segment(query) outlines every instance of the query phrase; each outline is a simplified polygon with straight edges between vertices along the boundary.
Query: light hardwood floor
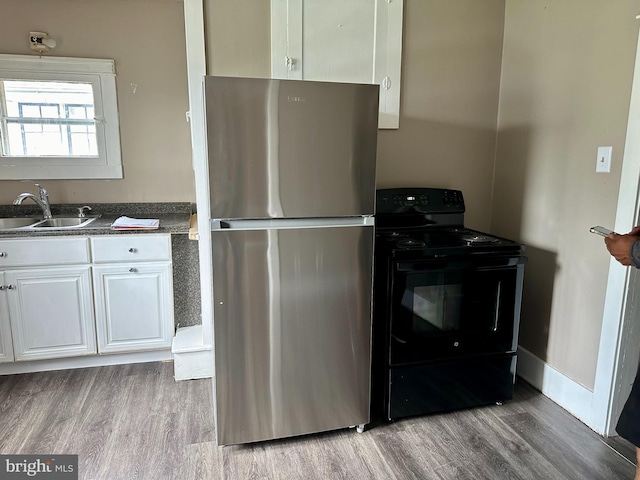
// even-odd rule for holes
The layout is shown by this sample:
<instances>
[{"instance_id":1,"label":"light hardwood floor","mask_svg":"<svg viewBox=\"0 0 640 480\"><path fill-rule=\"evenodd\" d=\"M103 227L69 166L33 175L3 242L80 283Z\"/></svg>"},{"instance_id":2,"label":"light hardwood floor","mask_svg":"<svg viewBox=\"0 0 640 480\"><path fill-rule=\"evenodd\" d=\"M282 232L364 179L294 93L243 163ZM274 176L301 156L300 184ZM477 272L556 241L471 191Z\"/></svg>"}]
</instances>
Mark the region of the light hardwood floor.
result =
<instances>
[{"instance_id":1,"label":"light hardwood floor","mask_svg":"<svg viewBox=\"0 0 640 480\"><path fill-rule=\"evenodd\" d=\"M173 381L171 362L164 362L7 376L0 377L0 454L78 454L80 478L89 480L152 479L188 480L215 479L243 480L248 479L425 479L448 480L554 479L597 480L632 479L635 466L625 456L633 459L633 446L620 439L605 440L524 382L517 382L515 399L500 406L492 406L404 420L371 427L361 435L350 429L290 439L259 443L243 446L217 447L215 443L210 380Z\"/></svg>"}]
</instances>

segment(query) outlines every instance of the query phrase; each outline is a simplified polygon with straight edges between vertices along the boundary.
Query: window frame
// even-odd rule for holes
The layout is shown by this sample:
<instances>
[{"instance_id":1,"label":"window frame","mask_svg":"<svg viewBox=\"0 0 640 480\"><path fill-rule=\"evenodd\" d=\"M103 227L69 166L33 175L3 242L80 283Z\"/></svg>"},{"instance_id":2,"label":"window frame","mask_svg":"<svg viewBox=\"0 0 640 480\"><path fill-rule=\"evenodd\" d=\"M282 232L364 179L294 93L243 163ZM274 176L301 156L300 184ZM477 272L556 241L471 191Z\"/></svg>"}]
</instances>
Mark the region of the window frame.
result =
<instances>
[{"instance_id":1,"label":"window frame","mask_svg":"<svg viewBox=\"0 0 640 480\"><path fill-rule=\"evenodd\" d=\"M65 81L88 83L92 84L94 100L94 110L98 156L43 156L39 157L3 155L0 151L0 180L41 179L106 179L123 178L116 86L115 61L107 59L98 59L55 57L41 57L0 54L0 80L20 80Z\"/></svg>"}]
</instances>

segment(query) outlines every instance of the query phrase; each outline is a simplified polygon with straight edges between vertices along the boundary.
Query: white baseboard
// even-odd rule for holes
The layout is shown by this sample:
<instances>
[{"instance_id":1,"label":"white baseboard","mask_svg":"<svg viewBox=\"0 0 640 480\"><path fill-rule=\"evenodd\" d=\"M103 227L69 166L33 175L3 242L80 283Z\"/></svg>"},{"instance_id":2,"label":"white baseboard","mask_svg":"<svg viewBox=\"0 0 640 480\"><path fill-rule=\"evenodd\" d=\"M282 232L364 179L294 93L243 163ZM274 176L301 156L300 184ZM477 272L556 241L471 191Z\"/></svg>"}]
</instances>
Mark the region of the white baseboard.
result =
<instances>
[{"instance_id":1,"label":"white baseboard","mask_svg":"<svg viewBox=\"0 0 640 480\"><path fill-rule=\"evenodd\" d=\"M591 428L597 431L592 421L593 415L592 408L593 392L561 373L527 350L519 346L518 352L517 375L542 392L546 396Z\"/></svg>"},{"instance_id":2,"label":"white baseboard","mask_svg":"<svg viewBox=\"0 0 640 480\"><path fill-rule=\"evenodd\" d=\"M65 358L30 361L24 361L0 364L0 375L18 374L48 371L113 365L171 360L171 353L168 349L164 350L131 353L100 355L69 357Z\"/></svg>"},{"instance_id":3,"label":"white baseboard","mask_svg":"<svg viewBox=\"0 0 640 480\"><path fill-rule=\"evenodd\" d=\"M178 329L173 340L172 351L174 362L174 377L176 381L193 379L210 378L213 376L213 352L210 346L203 344L202 325L197 325Z\"/></svg>"}]
</instances>

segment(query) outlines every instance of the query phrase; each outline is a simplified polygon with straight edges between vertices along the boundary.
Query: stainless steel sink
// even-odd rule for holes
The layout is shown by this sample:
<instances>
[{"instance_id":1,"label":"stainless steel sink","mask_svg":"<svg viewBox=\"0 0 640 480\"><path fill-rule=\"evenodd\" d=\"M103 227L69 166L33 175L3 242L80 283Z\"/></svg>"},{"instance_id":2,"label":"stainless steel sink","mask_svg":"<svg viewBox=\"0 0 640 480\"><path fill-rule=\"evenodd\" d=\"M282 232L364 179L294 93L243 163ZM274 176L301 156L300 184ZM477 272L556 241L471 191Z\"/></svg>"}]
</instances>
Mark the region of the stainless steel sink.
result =
<instances>
[{"instance_id":1,"label":"stainless steel sink","mask_svg":"<svg viewBox=\"0 0 640 480\"><path fill-rule=\"evenodd\" d=\"M95 216L79 217L56 217L44 220L40 217L20 217L0 218L0 230L30 230L75 229L84 227L95 221L100 215Z\"/></svg>"},{"instance_id":2,"label":"stainless steel sink","mask_svg":"<svg viewBox=\"0 0 640 480\"><path fill-rule=\"evenodd\" d=\"M42 218L24 217L17 217L15 218L0 218L0 230L9 229L13 229L25 227L32 225L38 222L42 221Z\"/></svg>"},{"instance_id":3,"label":"stainless steel sink","mask_svg":"<svg viewBox=\"0 0 640 480\"><path fill-rule=\"evenodd\" d=\"M60 217L44 220L31 226L30 228L37 229L67 229L84 227L96 220L97 216L91 217Z\"/></svg>"}]
</instances>

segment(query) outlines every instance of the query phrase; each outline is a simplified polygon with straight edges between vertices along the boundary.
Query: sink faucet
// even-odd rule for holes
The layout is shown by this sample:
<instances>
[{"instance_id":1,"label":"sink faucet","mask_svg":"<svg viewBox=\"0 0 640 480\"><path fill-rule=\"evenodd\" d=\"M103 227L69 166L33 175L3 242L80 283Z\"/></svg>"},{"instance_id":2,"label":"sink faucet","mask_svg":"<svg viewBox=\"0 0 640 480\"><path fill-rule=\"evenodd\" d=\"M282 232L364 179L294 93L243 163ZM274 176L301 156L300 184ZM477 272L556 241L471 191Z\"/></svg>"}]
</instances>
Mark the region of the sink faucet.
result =
<instances>
[{"instance_id":1,"label":"sink faucet","mask_svg":"<svg viewBox=\"0 0 640 480\"><path fill-rule=\"evenodd\" d=\"M32 194L27 192L19 194L13 201L13 205L21 205L25 199L31 199L42 209L43 213L44 219L51 219L52 217L47 190L39 184L35 184L39 189L39 198Z\"/></svg>"},{"instance_id":2,"label":"sink faucet","mask_svg":"<svg viewBox=\"0 0 640 480\"><path fill-rule=\"evenodd\" d=\"M91 211L92 209L90 206L86 205L85 206L78 208L78 217L81 218L85 218L86 216L85 210Z\"/></svg>"}]
</instances>

